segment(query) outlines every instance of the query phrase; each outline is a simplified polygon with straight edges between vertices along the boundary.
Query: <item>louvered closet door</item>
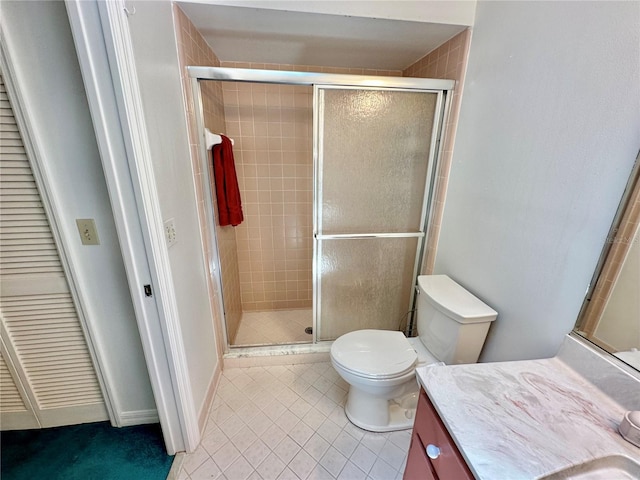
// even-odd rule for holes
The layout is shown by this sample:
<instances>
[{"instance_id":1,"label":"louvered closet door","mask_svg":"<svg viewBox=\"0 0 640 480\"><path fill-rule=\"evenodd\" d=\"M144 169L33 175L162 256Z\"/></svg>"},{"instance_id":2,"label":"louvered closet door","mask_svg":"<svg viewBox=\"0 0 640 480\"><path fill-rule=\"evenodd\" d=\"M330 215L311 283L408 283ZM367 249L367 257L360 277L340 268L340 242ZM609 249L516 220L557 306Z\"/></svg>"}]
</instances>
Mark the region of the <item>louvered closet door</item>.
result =
<instances>
[{"instance_id":1,"label":"louvered closet door","mask_svg":"<svg viewBox=\"0 0 640 480\"><path fill-rule=\"evenodd\" d=\"M3 430L54 426L104 420L108 418L102 395L84 335L73 302L47 217L44 210L7 95L4 83L0 76L0 338L1 342L0 377L0 425Z\"/></svg>"}]
</instances>

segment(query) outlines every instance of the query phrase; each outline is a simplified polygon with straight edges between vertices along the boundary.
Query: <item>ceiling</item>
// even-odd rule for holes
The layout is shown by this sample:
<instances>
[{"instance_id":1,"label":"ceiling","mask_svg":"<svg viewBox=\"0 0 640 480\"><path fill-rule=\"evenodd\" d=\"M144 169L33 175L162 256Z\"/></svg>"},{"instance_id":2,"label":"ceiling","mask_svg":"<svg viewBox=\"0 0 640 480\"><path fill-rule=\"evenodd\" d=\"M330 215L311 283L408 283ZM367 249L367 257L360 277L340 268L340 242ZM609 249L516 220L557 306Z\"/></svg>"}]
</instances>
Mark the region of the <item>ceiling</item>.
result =
<instances>
[{"instance_id":1,"label":"ceiling","mask_svg":"<svg viewBox=\"0 0 640 480\"><path fill-rule=\"evenodd\" d=\"M208 4L202 3L179 2L179 5L208 43L221 61L307 65L396 70L401 71L467 27L464 26L389 19L357 17L353 16Z\"/></svg>"}]
</instances>

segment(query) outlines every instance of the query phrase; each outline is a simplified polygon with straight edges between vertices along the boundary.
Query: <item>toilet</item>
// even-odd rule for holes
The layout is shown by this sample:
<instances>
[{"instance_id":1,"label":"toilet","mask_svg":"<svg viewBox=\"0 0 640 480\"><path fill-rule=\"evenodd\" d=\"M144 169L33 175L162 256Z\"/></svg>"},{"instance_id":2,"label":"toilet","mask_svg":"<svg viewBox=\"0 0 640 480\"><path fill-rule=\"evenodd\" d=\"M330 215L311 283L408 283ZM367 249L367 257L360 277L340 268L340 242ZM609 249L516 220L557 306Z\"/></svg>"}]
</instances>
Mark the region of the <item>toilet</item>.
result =
<instances>
[{"instance_id":1,"label":"toilet","mask_svg":"<svg viewBox=\"0 0 640 480\"><path fill-rule=\"evenodd\" d=\"M416 367L432 364L464 364L477 362L491 322L497 317L497 312L445 275L426 275L418 277L417 318L417 337L407 339L402 332L383 330L358 330L343 335L333 342L330 354L332 365L340 376L350 385L345 410L346 415L353 424L366 430L380 432L408 429L412 427L419 389L415 373Z\"/></svg>"}]
</instances>

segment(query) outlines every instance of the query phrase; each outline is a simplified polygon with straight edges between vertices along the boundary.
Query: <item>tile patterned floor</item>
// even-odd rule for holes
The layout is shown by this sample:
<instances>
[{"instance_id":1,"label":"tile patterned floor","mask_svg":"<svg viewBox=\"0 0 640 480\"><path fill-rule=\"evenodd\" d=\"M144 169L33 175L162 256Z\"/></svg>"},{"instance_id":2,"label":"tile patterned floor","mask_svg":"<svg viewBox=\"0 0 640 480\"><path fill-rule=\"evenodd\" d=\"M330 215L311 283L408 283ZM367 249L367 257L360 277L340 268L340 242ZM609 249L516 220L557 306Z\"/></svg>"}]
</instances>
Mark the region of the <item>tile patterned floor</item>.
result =
<instances>
[{"instance_id":1,"label":"tile patterned floor","mask_svg":"<svg viewBox=\"0 0 640 480\"><path fill-rule=\"evenodd\" d=\"M380 480L402 479L410 438L410 430L386 433L367 432L352 425L345 416L343 407L346 397L347 386L328 362L296 365L241 368L226 369L221 378L201 444L196 451L186 456L178 478L182 480L220 479L233 480L297 480L301 479Z\"/></svg>"},{"instance_id":2,"label":"tile patterned floor","mask_svg":"<svg viewBox=\"0 0 640 480\"><path fill-rule=\"evenodd\" d=\"M295 309L293 310L281 310L258 312L244 312L242 316L234 342L234 346L286 344L312 341L312 335L305 333L305 328L312 326L312 309Z\"/></svg>"}]
</instances>

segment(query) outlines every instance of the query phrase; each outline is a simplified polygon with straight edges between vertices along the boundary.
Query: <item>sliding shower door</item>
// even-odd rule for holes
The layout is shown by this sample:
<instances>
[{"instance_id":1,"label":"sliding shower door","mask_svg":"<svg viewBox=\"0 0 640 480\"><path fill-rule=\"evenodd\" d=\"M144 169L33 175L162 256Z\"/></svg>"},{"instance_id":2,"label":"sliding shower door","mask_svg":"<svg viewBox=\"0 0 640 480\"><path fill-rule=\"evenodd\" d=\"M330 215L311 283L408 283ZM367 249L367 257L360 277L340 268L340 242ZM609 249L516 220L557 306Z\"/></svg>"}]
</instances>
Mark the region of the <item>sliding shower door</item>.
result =
<instances>
[{"instance_id":1,"label":"sliding shower door","mask_svg":"<svg viewBox=\"0 0 640 480\"><path fill-rule=\"evenodd\" d=\"M315 307L317 340L332 340L345 333L364 328L397 330L408 314L413 302L413 289L424 244L429 195L432 182L438 133L442 117L443 95L438 91L326 86L315 86L315 151L316 157L315 214Z\"/></svg>"}]
</instances>

